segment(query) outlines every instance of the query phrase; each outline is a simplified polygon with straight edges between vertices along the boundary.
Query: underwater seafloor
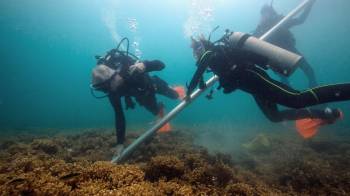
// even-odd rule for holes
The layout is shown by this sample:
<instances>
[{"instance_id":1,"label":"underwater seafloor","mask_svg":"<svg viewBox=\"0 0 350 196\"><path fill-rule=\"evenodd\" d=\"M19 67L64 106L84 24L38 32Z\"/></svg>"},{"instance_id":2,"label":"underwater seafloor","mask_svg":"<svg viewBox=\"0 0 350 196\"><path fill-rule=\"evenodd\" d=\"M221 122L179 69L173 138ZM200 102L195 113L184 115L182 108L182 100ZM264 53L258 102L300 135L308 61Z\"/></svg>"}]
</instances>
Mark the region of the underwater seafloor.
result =
<instances>
[{"instance_id":1,"label":"underwater seafloor","mask_svg":"<svg viewBox=\"0 0 350 196\"><path fill-rule=\"evenodd\" d=\"M126 164L114 165L109 162L115 145L115 138L113 130L105 129L93 129L71 134L54 133L47 134L51 130L44 130L46 135L26 132L15 136L9 129L8 136L1 137L0 146L0 195L348 195L350 190L350 139L346 134L339 136L319 136L314 139L306 141L297 138L296 134L260 134L245 144L241 152L232 155L220 153L209 153L207 149L194 143L195 133L185 130L177 130L170 133L158 134L152 141L145 144L138 150ZM129 143L139 135L129 132L127 137Z\"/></svg>"}]
</instances>

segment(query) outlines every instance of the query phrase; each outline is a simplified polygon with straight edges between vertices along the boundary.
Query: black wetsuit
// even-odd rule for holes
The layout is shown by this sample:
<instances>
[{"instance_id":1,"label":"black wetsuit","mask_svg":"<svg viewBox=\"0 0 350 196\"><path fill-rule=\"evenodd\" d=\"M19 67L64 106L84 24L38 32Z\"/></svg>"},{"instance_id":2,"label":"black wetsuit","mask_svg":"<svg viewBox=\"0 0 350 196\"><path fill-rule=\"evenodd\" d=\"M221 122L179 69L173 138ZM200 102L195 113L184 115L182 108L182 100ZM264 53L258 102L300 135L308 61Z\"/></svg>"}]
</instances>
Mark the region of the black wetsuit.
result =
<instances>
[{"instance_id":1,"label":"black wetsuit","mask_svg":"<svg viewBox=\"0 0 350 196\"><path fill-rule=\"evenodd\" d=\"M192 79L188 88L188 94L192 92L201 82L203 73L209 68L219 77L220 87L224 89L224 93L230 93L238 89L246 92L252 94L261 109L268 119L274 122L278 122L284 120L295 120L309 117L333 120L339 116L340 112L333 112L331 117L324 110L308 109L300 109L306 107L324 103L348 100L350 99L350 83L346 84L341 84L318 87L304 91L300 91L293 89L288 86L269 77L265 70L268 61L265 57L240 49L218 45L219 46L213 46L202 55L197 64L198 68ZM278 104L296 109L279 111L277 105Z\"/></svg>"},{"instance_id":2,"label":"black wetsuit","mask_svg":"<svg viewBox=\"0 0 350 196\"><path fill-rule=\"evenodd\" d=\"M266 40L268 42L297 54L303 56L296 47L296 41L293 35L289 29L300 24L304 23L310 12L312 7L312 3L306 7L302 14L298 18L294 18L287 21L287 23L283 26L276 32ZM264 34L274 26L281 20L285 17L281 15L274 15L276 16L262 24L259 24L252 36L259 37ZM316 79L314 71L312 67L304 57L303 61L300 65L300 69L304 72L307 77L309 81L309 87L313 87L318 85ZM287 77L281 74L279 74L284 84L289 84Z\"/></svg>"},{"instance_id":3,"label":"black wetsuit","mask_svg":"<svg viewBox=\"0 0 350 196\"><path fill-rule=\"evenodd\" d=\"M124 97L127 108L133 108L134 106L132 99L133 98L142 106L143 106L154 115L158 115L162 108L162 104L157 102L155 94L160 94L172 99L176 99L180 96L171 88L170 88L166 82L160 78L156 76L149 76L148 72L157 71L164 69L165 65L160 61L156 60L154 61L143 61L146 67L145 73L126 78L123 86L118 89L118 91L109 93L109 100L113 107L115 115L115 125L117 136L117 144L123 144L125 140L125 134L126 124L125 117L121 101L121 98Z\"/></svg>"}]
</instances>

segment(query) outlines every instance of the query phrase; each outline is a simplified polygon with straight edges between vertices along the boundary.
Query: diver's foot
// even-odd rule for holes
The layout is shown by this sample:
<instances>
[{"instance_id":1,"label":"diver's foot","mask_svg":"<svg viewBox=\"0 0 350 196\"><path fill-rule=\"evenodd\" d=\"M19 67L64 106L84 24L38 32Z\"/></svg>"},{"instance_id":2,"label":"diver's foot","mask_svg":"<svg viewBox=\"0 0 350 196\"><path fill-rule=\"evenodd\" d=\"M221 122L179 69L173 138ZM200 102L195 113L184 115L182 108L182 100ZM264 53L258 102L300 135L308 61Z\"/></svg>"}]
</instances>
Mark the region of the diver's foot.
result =
<instances>
[{"instance_id":1,"label":"diver's foot","mask_svg":"<svg viewBox=\"0 0 350 196\"><path fill-rule=\"evenodd\" d=\"M305 139L311 138L315 136L318 132L320 127L329 124L334 124L337 120L341 120L345 117L344 116L343 112L339 109L334 109L326 108L324 111L326 115L325 119L312 118L308 118L302 119L296 121L296 127L299 134Z\"/></svg>"}]
</instances>

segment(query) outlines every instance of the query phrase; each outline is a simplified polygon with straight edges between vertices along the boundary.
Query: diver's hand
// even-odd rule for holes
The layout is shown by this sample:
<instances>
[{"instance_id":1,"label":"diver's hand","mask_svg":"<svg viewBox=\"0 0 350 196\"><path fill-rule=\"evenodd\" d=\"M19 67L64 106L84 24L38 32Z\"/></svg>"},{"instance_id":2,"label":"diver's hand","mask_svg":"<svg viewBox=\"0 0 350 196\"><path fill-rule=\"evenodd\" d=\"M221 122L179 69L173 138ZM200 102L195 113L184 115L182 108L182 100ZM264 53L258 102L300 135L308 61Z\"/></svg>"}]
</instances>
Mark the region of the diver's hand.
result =
<instances>
[{"instance_id":1,"label":"diver's hand","mask_svg":"<svg viewBox=\"0 0 350 196\"><path fill-rule=\"evenodd\" d=\"M145 64L141 62L139 62L135 63L136 64L130 66L128 72L131 75L144 73L146 69L146 68Z\"/></svg>"},{"instance_id":2,"label":"diver's hand","mask_svg":"<svg viewBox=\"0 0 350 196\"><path fill-rule=\"evenodd\" d=\"M190 91L187 89L185 96L183 99L184 100L189 101L191 98L192 91Z\"/></svg>"},{"instance_id":3,"label":"diver's hand","mask_svg":"<svg viewBox=\"0 0 350 196\"><path fill-rule=\"evenodd\" d=\"M189 95L187 95L182 99L186 101L190 101L191 100L191 96Z\"/></svg>"},{"instance_id":4,"label":"diver's hand","mask_svg":"<svg viewBox=\"0 0 350 196\"><path fill-rule=\"evenodd\" d=\"M199 89L203 90L204 89L207 87L206 82L205 84L204 80L200 80L199 85Z\"/></svg>"}]
</instances>

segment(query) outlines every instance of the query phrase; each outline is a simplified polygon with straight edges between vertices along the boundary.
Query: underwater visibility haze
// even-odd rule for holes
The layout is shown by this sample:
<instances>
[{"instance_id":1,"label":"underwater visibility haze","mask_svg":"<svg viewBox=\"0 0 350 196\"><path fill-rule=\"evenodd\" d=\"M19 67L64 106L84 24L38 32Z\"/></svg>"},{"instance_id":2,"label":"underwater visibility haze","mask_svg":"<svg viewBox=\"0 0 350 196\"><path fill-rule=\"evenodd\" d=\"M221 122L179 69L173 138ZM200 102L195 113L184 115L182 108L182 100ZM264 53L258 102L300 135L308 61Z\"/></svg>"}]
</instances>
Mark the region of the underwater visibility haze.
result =
<instances>
[{"instance_id":1,"label":"underwater visibility haze","mask_svg":"<svg viewBox=\"0 0 350 196\"><path fill-rule=\"evenodd\" d=\"M132 42L131 47L132 53L140 53L142 59L161 59L166 65L166 69L158 74L164 78L171 84L184 84L190 80L195 68L195 63L190 46L190 36L203 33L206 37L215 26L221 26L213 35L213 39L217 39L223 35L225 29L251 33L259 22L260 7L269 2L256 0L242 1L237 0L203 1L111 1L35 1L1 1L1 44L6 47L1 48L2 69L1 73L0 116L1 127L57 127L87 127L113 124L112 112L105 100L95 100L89 93L89 85L91 78L91 70L96 64L94 55L104 55L106 51L116 46L122 37L128 37ZM292 30L297 40L297 46L310 61L321 84L346 82L349 69L349 25L347 21L347 1L337 0L330 2L317 1L317 2L305 24L296 27ZM211 121L215 122L223 118L235 123L264 123L265 119L255 105L254 100L239 92L225 97L218 92L210 103L202 98L176 118L182 124L200 123ZM286 14L296 6L300 1L275 1L274 6L281 14ZM130 112L131 122L143 124L149 119L148 113L139 108L137 112ZM306 78L298 71L290 78L293 86L303 89L307 87ZM168 110L176 103L166 103Z\"/></svg>"},{"instance_id":2,"label":"underwater visibility haze","mask_svg":"<svg viewBox=\"0 0 350 196\"><path fill-rule=\"evenodd\" d=\"M203 192L208 195L217 194L268 195L272 194L341 195L349 194L350 181L348 165L350 161L350 102L329 103L326 107L339 108L344 112L344 118L336 123L322 127L318 135L310 140L304 140L296 131L294 122L271 123L260 110L251 95L238 90L233 93L226 95L219 91L214 92L212 101L205 98L206 92L172 120L171 124L175 131L166 135L157 135L154 140L140 148L126 166L122 165L114 166L104 161L110 161L115 145L114 113L108 99L97 99L90 94L91 72L96 65L95 55L104 55L126 36L130 41L130 52L143 60L160 60L166 64L165 70L150 73L165 79L171 86L188 84L197 68L191 45L191 37L208 36L216 26L220 27L212 33L212 41L221 38L226 30L253 33L260 20L260 8L272 1L263 0L60 0L1 0L0 5L0 134L2 138L0 142L0 189L7 194L92 194L104 194L103 190L120 190L119 194L133 194L132 189L149 193L193 195ZM317 0L305 22L292 28L298 50L305 56L313 68L320 85L350 82L350 30L349 15L350 0ZM136 103L136 109L125 111L127 126L127 145L156 122L156 117ZM285 15L300 4L300 0L275 0L272 5L278 13ZM308 80L299 68L289 79L292 87L302 90L308 88ZM35 167L44 168L40 179L56 183L56 187L41 188L42 184L31 178ZM159 100L163 102L166 112L172 109L181 101L168 99L158 95ZM50 164L60 168L49 177L43 175ZM91 174L102 170L113 180L102 182L105 177ZM115 181L122 181L128 174L132 170L133 179L121 185ZM268 70L270 76L279 81L279 76ZM213 74L208 72L204 79L209 79ZM74 162L78 163L71 169L66 169ZM305 175L298 174L297 169L303 171ZM44 153L45 159L36 158ZM15 170L9 163L19 166ZM164 165L169 167L167 171L162 170ZM25 164L27 169L17 169ZM31 191L24 187L35 187Z\"/></svg>"}]
</instances>

